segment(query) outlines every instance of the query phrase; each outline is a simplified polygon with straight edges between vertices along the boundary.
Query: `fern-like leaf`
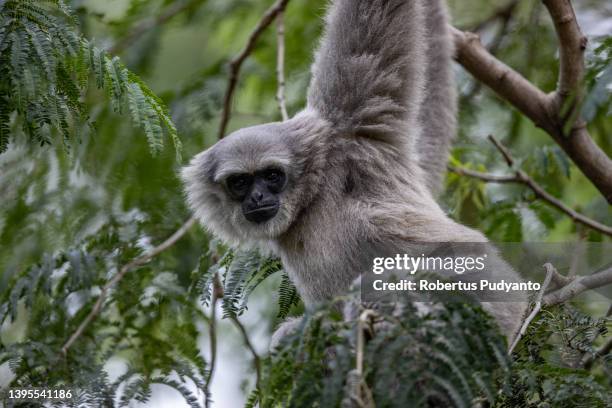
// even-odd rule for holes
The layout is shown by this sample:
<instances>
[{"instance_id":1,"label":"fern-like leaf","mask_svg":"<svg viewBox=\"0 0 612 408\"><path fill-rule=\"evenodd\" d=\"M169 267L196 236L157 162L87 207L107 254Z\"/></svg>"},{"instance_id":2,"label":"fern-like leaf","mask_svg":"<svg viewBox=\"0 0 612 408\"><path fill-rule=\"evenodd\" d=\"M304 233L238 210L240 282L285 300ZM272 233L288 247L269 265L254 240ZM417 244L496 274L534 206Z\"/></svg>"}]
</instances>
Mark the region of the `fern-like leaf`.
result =
<instances>
[{"instance_id":1,"label":"fern-like leaf","mask_svg":"<svg viewBox=\"0 0 612 408\"><path fill-rule=\"evenodd\" d=\"M126 104L136 125L144 131L152 154L156 155L163 149L165 133L171 139L180 162L181 143L175 126L163 101L154 94L138 76L128 70L117 57L111 57L104 51L97 48L77 33L77 20L67 5L61 1L8 0L2 3L0 27L0 71L2 78L0 85L2 99L6 106L0 109L11 112L16 111L23 119L23 131L29 140L41 144L53 143L55 133L61 135L65 146L69 147L78 137L74 136L76 126L88 122L87 108L83 96L87 90L89 77L93 77L98 88L105 90L113 110L121 114ZM5 150L13 136L6 125L0 135L0 152Z\"/></svg>"},{"instance_id":2,"label":"fern-like leaf","mask_svg":"<svg viewBox=\"0 0 612 408\"><path fill-rule=\"evenodd\" d=\"M283 273L279 289L278 310L277 318L282 320L287 317L292 307L298 304L300 300L299 294L297 293L297 289L292 283L286 273Z\"/></svg>"}]
</instances>

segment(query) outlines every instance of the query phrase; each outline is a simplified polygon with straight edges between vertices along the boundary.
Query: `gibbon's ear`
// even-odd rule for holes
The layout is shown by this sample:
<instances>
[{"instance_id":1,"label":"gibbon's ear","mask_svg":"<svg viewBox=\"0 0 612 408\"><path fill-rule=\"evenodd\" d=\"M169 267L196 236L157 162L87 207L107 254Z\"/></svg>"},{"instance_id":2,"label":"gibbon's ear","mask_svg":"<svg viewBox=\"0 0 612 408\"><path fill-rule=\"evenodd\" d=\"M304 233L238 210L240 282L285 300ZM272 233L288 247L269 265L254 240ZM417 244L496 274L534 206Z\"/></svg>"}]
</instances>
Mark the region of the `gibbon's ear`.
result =
<instances>
[{"instance_id":1,"label":"gibbon's ear","mask_svg":"<svg viewBox=\"0 0 612 408\"><path fill-rule=\"evenodd\" d=\"M425 78L426 50L424 2L431 0L336 0L332 4L327 16L325 31L312 68L312 79L308 95L308 106L316 111L341 133L347 133L379 139L402 146L407 136L418 132L418 109L422 101Z\"/></svg>"}]
</instances>

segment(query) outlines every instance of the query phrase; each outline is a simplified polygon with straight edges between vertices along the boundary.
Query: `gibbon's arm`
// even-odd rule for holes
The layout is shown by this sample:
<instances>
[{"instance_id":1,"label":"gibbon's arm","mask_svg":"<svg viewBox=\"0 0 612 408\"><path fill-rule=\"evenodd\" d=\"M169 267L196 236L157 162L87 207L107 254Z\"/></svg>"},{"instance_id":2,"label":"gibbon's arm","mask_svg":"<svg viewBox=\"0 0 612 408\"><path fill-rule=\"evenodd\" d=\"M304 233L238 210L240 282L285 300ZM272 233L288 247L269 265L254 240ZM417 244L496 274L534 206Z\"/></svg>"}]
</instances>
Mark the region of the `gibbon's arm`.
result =
<instances>
[{"instance_id":1,"label":"gibbon's arm","mask_svg":"<svg viewBox=\"0 0 612 408\"><path fill-rule=\"evenodd\" d=\"M444 0L430 0L425 3L427 54L425 96L419 111L419 120L421 131L417 145L417 149L419 156L419 163L424 172L427 186L435 196L442 188L443 175L445 174L449 151L456 134L457 101L456 89L452 67L454 50L452 37L449 27L449 19Z\"/></svg>"},{"instance_id":2,"label":"gibbon's arm","mask_svg":"<svg viewBox=\"0 0 612 408\"><path fill-rule=\"evenodd\" d=\"M312 79L308 95L308 107L315 110L339 132L380 139L402 146L408 134L418 136L417 116L422 97L425 80L426 52L424 3L429 0L334 0L327 15L325 32L316 55L312 70Z\"/></svg>"}]
</instances>

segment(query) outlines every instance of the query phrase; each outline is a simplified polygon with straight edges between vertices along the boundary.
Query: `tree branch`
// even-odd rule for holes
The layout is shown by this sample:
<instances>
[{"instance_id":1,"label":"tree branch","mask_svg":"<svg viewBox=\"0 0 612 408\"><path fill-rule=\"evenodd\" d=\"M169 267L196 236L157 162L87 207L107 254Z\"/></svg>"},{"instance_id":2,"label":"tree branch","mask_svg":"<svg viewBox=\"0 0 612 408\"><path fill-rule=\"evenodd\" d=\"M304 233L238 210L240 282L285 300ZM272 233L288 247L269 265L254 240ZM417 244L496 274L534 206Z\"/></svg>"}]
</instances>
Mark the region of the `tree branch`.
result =
<instances>
[{"instance_id":1,"label":"tree branch","mask_svg":"<svg viewBox=\"0 0 612 408\"><path fill-rule=\"evenodd\" d=\"M456 60L477 79L489 87L504 99L508 101L528 117L539 127L551 132L555 129L550 126L546 108L548 104L548 96L511 68L491 55L482 44L478 35L451 27L456 49Z\"/></svg>"},{"instance_id":2,"label":"tree branch","mask_svg":"<svg viewBox=\"0 0 612 408\"><path fill-rule=\"evenodd\" d=\"M244 61L250 54L253 50L257 39L279 14L283 12L289 0L278 0L264 14L255 28L251 33L242 51L229 62L230 73L226 90L218 135L219 139L223 138L231 113L231 105L232 97L236 87L241 67ZM217 273L216 273L213 279L213 291L211 303L211 317L209 325L211 354L209 366L209 373L205 387L208 392L213 377L216 364L217 347L216 324L216 306L218 299L223 298L224 294L223 286ZM261 362L259 357L252 345L244 328L237 318L231 318L233 322L241 332L245 343L251 352L253 356L257 374L257 389L260 389ZM210 402L207 397L206 406L208 408Z\"/></svg>"},{"instance_id":3,"label":"tree branch","mask_svg":"<svg viewBox=\"0 0 612 408\"><path fill-rule=\"evenodd\" d=\"M248 348L251 353L253 358L253 362L256 372L256 389L261 393L261 359L258 354L253 345L243 324L239 321L238 317L234 315L230 315L230 320L232 321L239 331L247 348Z\"/></svg>"},{"instance_id":4,"label":"tree branch","mask_svg":"<svg viewBox=\"0 0 612 408\"><path fill-rule=\"evenodd\" d=\"M487 46L488 49L491 55L496 55L499 48L506 35L515 11L519 3L519 0L512 0L511 2L497 10L487 18L476 25L471 31L475 32L479 32L484 29L490 24L499 20L501 24L495 35L495 36ZM461 96L460 102L464 103L471 100L480 90L483 83L475 80L469 91L465 94Z\"/></svg>"},{"instance_id":5,"label":"tree branch","mask_svg":"<svg viewBox=\"0 0 612 408\"><path fill-rule=\"evenodd\" d=\"M523 324L520 330L509 349L510 355L525 332L528 326L538 313L542 306L549 306L564 302L587 290L601 287L612 284L612 267L600 272L591 275L578 278L567 277L560 274L552 264L546 263L544 267L547 273L535 303L534 308ZM585 355L581 360L581 365L588 370L594 359L608 353L612 347L611 340L608 340L600 349L593 354ZM563 287L545 295L544 294L551 281L560 284L566 284Z\"/></svg>"},{"instance_id":6,"label":"tree branch","mask_svg":"<svg viewBox=\"0 0 612 408\"><path fill-rule=\"evenodd\" d=\"M101 312L104 302L108 295L108 291L124 277L129 271L145 264L162 252L174 245L196 222L196 218L192 216L176 231L166 240L149 252L138 257L126 264L102 287L101 292L91 311L75 331L66 342L62 348L62 354L66 355L68 350L81 335L88 326L97 316Z\"/></svg>"},{"instance_id":7,"label":"tree branch","mask_svg":"<svg viewBox=\"0 0 612 408\"><path fill-rule=\"evenodd\" d=\"M508 351L508 355L511 355L514 349L522 337L525 333L528 327L532 320L536 317L537 313L541 310L542 304L542 300L544 293L550 282L552 278L553 274L554 267L549 263L543 264L547 272L545 279L543 283L539 292L532 311L529 315L525 320L519 332L514 339Z\"/></svg>"},{"instance_id":8,"label":"tree branch","mask_svg":"<svg viewBox=\"0 0 612 408\"><path fill-rule=\"evenodd\" d=\"M217 321L216 314L216 308L218 300L224 298L224 290L217 272L213 277L213 287L211 303L211 317L209 321L210 352L209 370L205 385L205 389L207 394L205 406L208 408L211 401L209 397L210 393L210 388L216 367L217 347L216 325ZM217 260L213 258L213 262L217 263Z\"/></svg>"},{"instance_id":9,"label":"tree branch","mask_svg":"<svg viewBox=\"0 0 612 408\"><path fill-rule=\"evenodd\" d=\"M581 33L569 0L545 0L544 2L552 16L560 43L561 61L559 87L557 92L547 95L514 70L498 60L483 47L477 35L451 28L454 38L457 61L476 78L489 87L502 98L506 100L551 136L602 194L612 205L612 161L603 150L596 145L590 136L583 120L579 118L576 112L580 95L579 91L584 73L584 64L582 56L586 43L585 38ZM572 102L574 107L568 116L567 108L568 102Z\"/></svg>"},{"instance_id":10,"label":"tree branch","mask_svg":"<svg viewBox=\"0 0 612 408\"><path fill-rule=\"evenodd\" d=\"M508 148L507 148L492 135L488 135L488 140L496 147L503 157L508 167L512 168L514 165L515 161L511 153Z\"/></svg>"},{"instance_id":11,"label":"tree branch","mask_svg":"<svg viewBox=\"0 0 612 408\"><path fill-rule=\"evenodd\" d=\"M606 225L592 219L582 214L571 208L549 193L521 169L515 170L514 176L503 176L479 172L464 168L452 166L448 166L449 171L453 172L459 175L463 175L482 180L486 182L495 183L513 183L522 184L531 189L535 196L550 205L569 216L572 220L588 227L608 236L612 236L612 227ZM515 161L509 150L490 134L489 139L496 147L500 152L509 167L513 166Z\"/></svg>"},{"instance_id":12,"label":"tree branch","mask_svg":"<svg viewBox=\"0 0 612 408\"><path fill-rule=\"evenodd\" d=\"M508 176L498 175L476 171L463 167L448 165L448 169L449 171L461 176L466 176L478 179L486 182L497 183L520 183L516 176Z\"/></svg>"},{"instance_id":13,"label":"tree branch","mask_svg":"<svg viewBox=\"0 0 612 408\"><path fill-rule=\"evenodd\" d=\"M575 277L565 276L559 273L555 267L551 265L550 271L551 269L552 273L552 282L555 284L556 288L562 287L570 283L574 280Z\"/></svg>"},{"instance_id":14,"label":"tree branch","mask_svg":"<svg viewBox=\"0 0 612 408\"><path fill-rule=\"evenodd\" d=\"M567 285L553 292L548 294L544 297L543 304L548 306L564 302L587 290L601 287L612 284L612 268L608 268L608 269L591 275L578 277Z\"/></svg>"},{"instance_id":15,"label":"tree branch","mask_svg":"<svg viewBox=\"0 0 612 408\"><path fill-rule=\"evenodd\" d=\"M517 6L518 6L519 0L510 0L507 4L502 6L497 9L489 16L475 25L472 30L476 32L480 31L490 24L496 22L497 20L501 20L502 24L510 20Z\"/></svg>"},{"instance_id":16,"label":"tree branch","mask_svg":"<svg viewBox=\"0 0 612 408\"><path fill-rule=\"evenodd\" d=\"M612 227L606 225L587 217L571 208L547 192L538 184L521 170L517 171L517 178L519 176L520 182L528 186L534 193L538 197L566 214L574 221L609 236L612 236Z\"/></svg>"},{"instance_id":17,"label":"tree branch","mask_svg":"<svg viewBox=\"0 0 612 408\"><path fill-rule=\"evenodd\" d=\"M371 330L372 318L376 315L372 310L366 309L359 315L357 326L357 341L355 353L356 357L355 369L348 372L347 384L350 388L350 392L349 397L351 402L355 405L365 408L373 408L375 405L371 391L364 379L364 366L365 334L366 330Z\"/></svg>"},{"instance_id":18,"label":"tree branch","mask_svg":"<svg viewBox=\"0 0 612 408\"><path fill-rule=\"evenodd\" d=\"M148 31L157 26L162 25L170 20L177 15L203 1L204 0L193 0L189 1L175 1L167 7L156 17L150 18L143 21L136 25L133 30L129 32L126 36L118 41L107 50L111 54L116 54L122 51L128 47L134 42Z\"/></svg>"},{"instance_id":19,"label":"tree branch","mask_svg":"<svg viewBox=\"0 0 612 408\"><path fill-rule=\"evenodd\" d=\"M286 107L285 96L285 81L284 72L285 46L284 23L284 12L279 12L277 19L277 64L276 68L277 78L277 92L276 97L283 122L289 119Z\"/></svg>"},{"instance_id":20,"label":"tree branch","mask_svg":"<svg viewBox=\"0 0 612 408\"><path fill-rule=\"evenodd\" d=\"M542 0L552 18L560 45L560 59L559 82L557 92L562 98L566 98L572 95L577 95L580 93L584 76L584 53L587 43L587 38L583 35L577 22L576 16L572 6L570 0Z\"/></svg>"},{"instance_id":21,"label":"tree branch","mask_svg":"<svg viewBox=\"0 0 612 408\"><path fill-rule=\"evenodd\" d=\"M218 138L222 139L225 133L231 110L231 104L234 91L237 84L238 76L243 62L250 54L253 50L256 42L261 34L274 20L279 13L283 12L289 0L277 0L266 12L250 35L245 46L241 52L230 61L229 65L230 71L228 84L225 95L222 114L218 132Z\"/></svg>"}]
</instances>

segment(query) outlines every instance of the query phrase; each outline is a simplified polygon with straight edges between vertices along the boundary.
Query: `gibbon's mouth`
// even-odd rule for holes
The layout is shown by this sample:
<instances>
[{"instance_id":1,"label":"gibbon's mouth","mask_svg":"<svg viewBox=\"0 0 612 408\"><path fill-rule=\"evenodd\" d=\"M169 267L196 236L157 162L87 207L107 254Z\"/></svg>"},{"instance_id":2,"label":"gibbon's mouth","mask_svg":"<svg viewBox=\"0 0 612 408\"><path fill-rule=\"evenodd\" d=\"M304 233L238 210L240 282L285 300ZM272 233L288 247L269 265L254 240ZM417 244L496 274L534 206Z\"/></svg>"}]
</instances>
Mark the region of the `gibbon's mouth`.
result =
<instances>
[{"instance_id":1,"label":"gibbon's mouth","mask_svg":"<svg viewBox=\"0 0 612 408\"><path fill-rule=\"evenodd\" d=\"M247 220L256 223L262 223L269 220L274 217L277 213L279 209L279 204L271 204L273 205L268 205L251 210L243 212L244 215Z\"/></svg>"}]
</instances>

